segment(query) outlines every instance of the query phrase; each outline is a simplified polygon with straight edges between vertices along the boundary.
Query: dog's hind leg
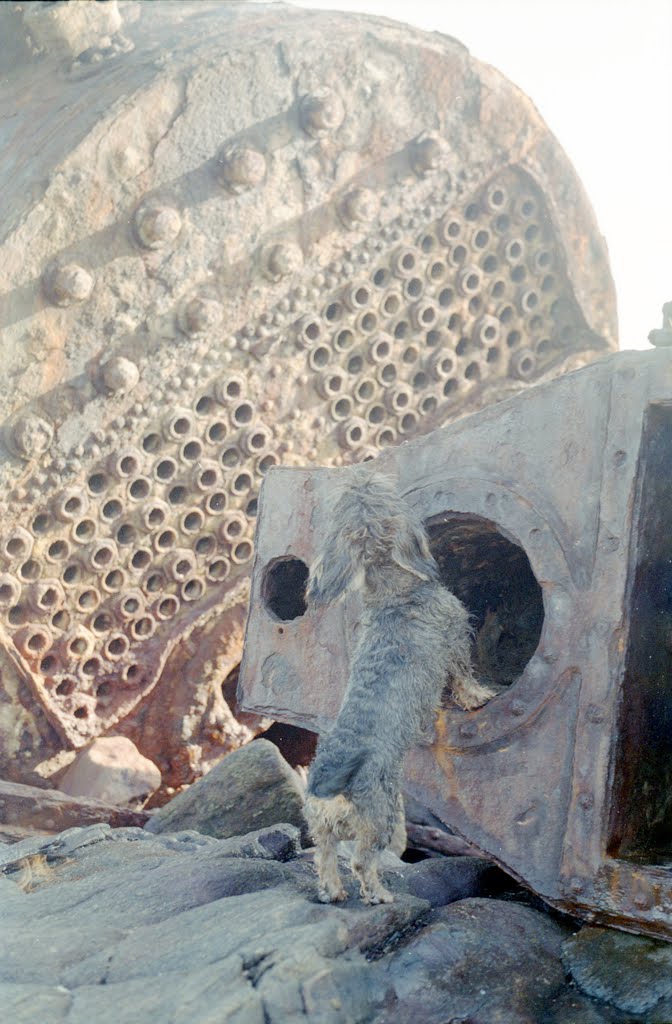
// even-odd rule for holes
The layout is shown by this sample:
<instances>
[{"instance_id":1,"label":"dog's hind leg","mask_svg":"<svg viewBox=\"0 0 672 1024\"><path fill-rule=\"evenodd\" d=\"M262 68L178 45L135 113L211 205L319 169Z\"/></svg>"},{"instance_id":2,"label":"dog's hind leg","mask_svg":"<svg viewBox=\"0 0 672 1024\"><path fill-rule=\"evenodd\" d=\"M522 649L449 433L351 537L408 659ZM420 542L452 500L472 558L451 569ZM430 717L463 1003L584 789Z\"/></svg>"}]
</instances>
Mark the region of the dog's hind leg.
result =
<instances>
[{"instance_id":1,"label":"dog's hind leg","mask_svg":"<svg viewBox=\"0 0 672 1024\"><path fill-rule=\"evenodd\" d=\"M316 844L315 862L318 873L318 897L321 902L338 902L347 899L347 893L343 885L338 865L337 852L338 840L330 831L321 830L315 838Z\"/></svg>"},{"instance_id":2,"label":"dog's hind leg","mask_svg":"<svg viewBox=\"0 0 672 1024\"><path fill-rule=\"evenodd\" d=\"M389 903L394 901L394 895L384 887L378 875L378 862L381 850L378 842L368 831L363 836L359 836L355 844L351 865L352 872L359 881L362 900L366 903L371 904Z\"/></svg>"}]
</instances>

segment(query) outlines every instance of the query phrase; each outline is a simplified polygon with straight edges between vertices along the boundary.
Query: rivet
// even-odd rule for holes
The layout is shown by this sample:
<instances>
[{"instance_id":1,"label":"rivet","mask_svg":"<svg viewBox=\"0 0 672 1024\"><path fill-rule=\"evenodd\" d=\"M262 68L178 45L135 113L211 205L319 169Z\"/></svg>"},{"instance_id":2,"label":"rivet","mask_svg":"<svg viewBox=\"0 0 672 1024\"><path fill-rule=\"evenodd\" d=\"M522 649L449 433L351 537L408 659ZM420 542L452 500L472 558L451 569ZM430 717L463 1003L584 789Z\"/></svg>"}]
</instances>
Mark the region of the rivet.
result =
<instances>
[{"instance_id":1,"label":"rivet","mask_svg":"<svg viewBox=\"0 0 672 1024\"><path fill-rule=\"evenodd\" d=\"M139 381L139 370L135 363L122 356L115 356L105 362L101 368L101 377L106 388L111 391L124 393L130 391Z\"/></svg>"},{"instance_id":2,"label":"rivet","mask_svg":"<svg viewBox=\"0 0 672 1024\"><path fill-rule=\"evenodd\" d=\"M336 130L343 122L345 115L345 107L339 95L332 90L325 87L303 97L300 103L299 119L303 130L313 138L318 138Z\"/></svg>"},{"instance_id":3,"label":"rivet","mask_svg":"<svg viewBox=\"0 0 672 1024\"><path fill-rule=\"evenodd\" d=\"M364 224L373 220L377 215L379 208L379 200L376 194L369 189L363 188L357 188L346 194L339 207L339 212L342 220L347 227L354 227L358 224Z\"/></svg>"},{"instance_id":4,"label":"rivet","mask_svg":"<svg viewBox=\"0 0 672 1024\"><path fill-rule=\"evenodd\" d=\"M224 147L218 158L218 176L223 185L236 195L254 188L261 184L266 174L266 159L262 153L252 148L242 146Z\"/></svg>"},{"instance_id":5,"label":"rivet","mask_svg":"<svg viewBox=\"0 0 672 1024\"><path fill-rule=\"evenodd\" d=\"M411 148L411 165L416 174L427 174L431 171L436 171L442 162L443 147L438 136L431 132L424 132L413 141Z\"/></svg>"},{"instance_id":6,"label":"rivet","mask_svg":"<svg viewBox=\"0 0 672 1024\"><path fill-rule=\"evenodd\" d=\"M223 312L221 304L216 300L204 297L195 297L185 305L178 319L179 325L184 332L190 335L194 335L218 327L223 319Z\"/></svg>"},{"instance_id":7,"label":"rivet","mask_svg":"<svg viewBox=\"0 0 672 1024\"><path fill-rule=\"evenodd\" d=\"M148 204L139 208L135 216L135 233L139 242L144 248L155 249L168 245L175 241L180 232L182 225L182 221L179 211L171 206L156 204Z\"/></svg>"},{"instance_id":8,"label":"rivet","mask_svg":"<svg viewBox=\"0 0 672 1024\"><path fill-rule=\"evenodd\" d=\"M580 794L578 801L581 808L585 810L593 809L592 808L594 805L594 796L590 793L585 792Z\"/></svg>"},{"instance_id":9,"label":"rivet","mask_svg":"<svg viewBox=\"0 0 672 1024\"><path fill-rule=\"evenodd\" d=\"M32 413L28 413L15 421L11 431L11 439L16 452L25 459L29 459L39 456L49 448L53 438L53 427L45 419Z\"/></svg>"},{"instance_id":10,"label":"rivet","mask_svg":"<svg viewBox=\"0 0 672 1024\"><path fill-rule=\"evenodd\" d=\"M65 307L85 301L91 294L94 282L93 276L83 267L75 263L55 265L48 269L44 277L44 286L47 297L54 304L61 307Z\"/></svg>"},{"instance_id":11,"label":"rivet","mask_svg":"<svg viewBox=\"0 0 672 1024\"><path fill-rule=\"evenodd\" d=\"M478 727L475 721L469 720L462 723L459 728L459 735L465 738L472 738L478 733Z\"/></svg>"},{"instance_id":12,"label":"rivet","mask_svg":"<svg viewBox=\"0 0 672 1024\"><path fill-rule=\"evenodd\" d=\"M521 701L517 699L513 699L509 705L509 712L512 716L519 717L525 714L525 704Z\"/></svg>"}]
</instances>

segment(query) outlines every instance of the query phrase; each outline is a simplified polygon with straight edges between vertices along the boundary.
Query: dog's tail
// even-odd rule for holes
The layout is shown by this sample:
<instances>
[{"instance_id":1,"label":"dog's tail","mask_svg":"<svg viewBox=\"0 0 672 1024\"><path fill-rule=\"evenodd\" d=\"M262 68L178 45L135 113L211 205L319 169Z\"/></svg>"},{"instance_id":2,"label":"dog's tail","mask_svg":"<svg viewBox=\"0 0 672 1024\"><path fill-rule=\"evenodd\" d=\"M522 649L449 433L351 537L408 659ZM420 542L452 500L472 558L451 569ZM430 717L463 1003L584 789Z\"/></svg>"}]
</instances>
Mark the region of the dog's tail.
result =
<instances>
[{"instance_id":1,"label":"dog's tail","mask_svg":"<svg viewBox=\"0 0 672 1024\"><path fill-rule=\"evenodd\" d=\"M368 756L368 751L362 749L341 760L338 765L329 767L329 771L321 771L317 765L309 776L307 790L308 794L321 798L330 798L342 794L347 796L349 792L354 778L357 774Z\"/></svg>"}]
</instances>

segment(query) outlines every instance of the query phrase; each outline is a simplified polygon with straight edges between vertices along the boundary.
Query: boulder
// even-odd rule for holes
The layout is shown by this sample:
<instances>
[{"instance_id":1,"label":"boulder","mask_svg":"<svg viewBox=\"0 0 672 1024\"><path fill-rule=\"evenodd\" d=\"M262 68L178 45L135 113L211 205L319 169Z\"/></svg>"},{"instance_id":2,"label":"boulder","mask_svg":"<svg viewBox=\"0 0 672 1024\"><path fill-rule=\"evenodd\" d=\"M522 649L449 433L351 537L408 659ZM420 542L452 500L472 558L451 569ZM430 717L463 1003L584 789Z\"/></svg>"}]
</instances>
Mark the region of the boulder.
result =
<instances>
[{"instance_id":1,"label":"boulder","mask_svg":"<svg viewBox=\"0 0 672 1024\"><path fill-rule=\"evenodd\" d=\"M447 1021L467 1021L471 1024L538 1024L548 1001L562 989L564 981L560 950L564 935L562 928L543 914L515 903L483 898L466 898L435 911L430 923L390 957L382 969L395 996L375 1018L376 1024L410 1024L413 1020L427 1024L443 1024Z\"/></svg>"},{"instance_id":2,"label":"boulder","mask_svg":"<svg viewBox=\"0 0 672 1024\"><path fill-rule=\"evenodd\" d=\"M59 782L62 791L71 795L98 799L117 806L140 806L161 786L161 773L154 763L142 755L131 740L123 736L110 736L96 739L80 751Z\"/></svg>"},{"instance_id":3,"label":"boulder","mask_svg":"<svg viewBox=\"0 0 672 1024\"><path fill-rule=\"evenodd\" d=\"M404 884L408 892L419 898L427 900L435 908L472 896L490 895L494 889L502 887L502 880L507 877L489 861L471 856L431 857L414 864L402 864L402 873Z\"/></svg>"},{"instance_id":4,"label":"boulder","mask_svg":"<svg viewBox=\"0 0 672 1024\"><path fill-rule=\"evenodd\" d=\"M259 739L228 755L206 775L154 814L145 827L154 834L190 829L219 838L226 838L273 825L279 822L289 822L305 830L302 810L304 794L300 779L271 742Z\"/></svg>"},{"instance_id":5,"label":"boulder","mask_svg":"<svg viewBox=\"0 0 672 1024\"><path fill-rule=\"evenodd\" d=\"M46 837L35 837L0 850L0 1019L17 1024L137 1024L144 1021L243 1024L604 1024L625 1024L633 1019L568 987L559 951L570 929L543 912L512 901L473 896L436 908L417 896L423 865L404 865L392 857L383 873L395 896L394 903L368 907L359 900L354 879L347 877L348 900L329 906L318 901L316 876L297 827L284 822L224 840L191 831L156 834L134 827L114 829L100 823ZM470 872L473 887L483 884L477 859L445 861L446 878ZM644 963L640 986L643 992L655 977ZM663 1021L657 1013L637 1016L639 1024Z\"/></svg>"},{"instance_id":6,"label":"boulder","mask_svg":"<svg viewBox=\"0 0 672 1024\"><path fill-rule=\"evenodd\" d=\"M564 944L562 951L563 962L581 991L629 1014L646 1014L646 1020L652 1024L668 1024L672 1019L672 945L653 939L603 928L585 927Z\"/></svg>"},{"instance_id":7,"label":"boulder","mask_svg":"<svg viewBox=\"0 0 672 1024\"><path fill-rule=\"evenodd\" d=\"M12 840L35 833L56 833L71 827L82 827L97 822L108 822L116 827L144 825L148 817L147 812L109 805L99 800L78 798L56 790L46 789L0 780L0 827L2 835Z\"/></svg>"}]
</instances>

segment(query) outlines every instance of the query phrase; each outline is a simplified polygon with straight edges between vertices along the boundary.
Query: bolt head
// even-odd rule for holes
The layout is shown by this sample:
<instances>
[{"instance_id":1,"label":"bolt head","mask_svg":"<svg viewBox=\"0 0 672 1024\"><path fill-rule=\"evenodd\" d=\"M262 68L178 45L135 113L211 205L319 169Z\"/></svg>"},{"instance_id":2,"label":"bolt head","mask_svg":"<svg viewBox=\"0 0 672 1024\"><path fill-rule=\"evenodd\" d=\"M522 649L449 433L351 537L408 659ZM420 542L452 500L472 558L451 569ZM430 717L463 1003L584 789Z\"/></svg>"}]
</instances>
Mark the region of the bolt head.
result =
<instances>
[{"instance_id":1,"label":"bolt head","mask_svg":"<svg viewBox=\"0 0 672 1024\"><path fill-rule=\"evenodd\" d=\"M220 154L218 158L218 176L225 187L235 194L239 194L250 190L261 184L266 174L266 160L263 154L257 150L247 147L227 147Z\"/></svg>"},{"instance_id":2,"label":"bolt head","mask_svg":"<svg viewBox=\"0 0 672 1024\"><path fill-rule=\"evenodd\" d=\"M31 413L18 418L14 424L11 433L11 439L16 452L24 459L36 458L48 449L53 439L53 427L44 418Z\"/></svg>"},{"instance_id":3,"label":"bolt head","mask_svg":"<svg viewBox=\"0 0 672 1024\"><path fill-rule=\"evenodd\" d=\"M341 218L348 227L354 227L360 224L367 224L375 218L379 210L379 200L376 194L367 188L357 188L348 193L344 198L340 207Z\"/></svg>"},{"instance_id":4,"label":"bolt head","mask_svg":"<svg viewBox=\"0 0 672 1024\"><path fill-rule=\"evenodd\" d=\"M216 300L203 297L195 297L188 302L184 308L180 325L187 334L194 335L219 327L223 319L223 311L220 303Z\"/></svg>"},{"instance_id":5,"label":"bolt head","mask_svg":"<svg viewBox=\"0 0 672 1024\"><path fill-rule=\"evenodd\" d=\"M56 265L48 269L44 278L45 293L52 304L62 307L66 307L83 302L89 297L92 291L94 282L93 276L83 267L75 263Z\"/></svg>"},{"instance_id":6,"label":"bolt head","mask_svg":"<svg viewBox=\"0 0 672 1024\"><path fill-rule=\"evenodd\" d=\"M145 205L138 210L135 217L135 233L140 244L146 249L156 249L171 244L179 235L182 225L182 220L179 212L176 208L165 205Z\"/></svg>"},{"instance_id":7,"label":"bolt head","mask_svg":"<svg viewBox=\"0 0 672 1024\"><path fill-rule=\"evenodd\" d=\"M262 266L263 272L268 279L274 282L291 275L298 271L303 263L303 254L301 249L297 244L290 242L282 242L269 247L262 255Z\"/></svg>"},{"instance_id":8,"label":"bolt head","mask_svg":"<svg viewBox=\"0 0 672 1024\"><path fill-rule=\"evenodd\" d=\"M102 380L106 388L112 392L123 393L130 391L139 381L139 370L135 363L123 356L115 356L104 363L101 369Z\"/></svg>"},{"instance_id":9,"label":"bolt head","mask_svg":"<svg viewBox=\"0 0 672 1024\"><path fill-rule=\"evenodd\" d=\"M413 142L411 156L411 165L416 174L420 176L426 175L440 168L443 156L443 146L438 136L433 133L423 133Z\"/></svg>"},{"instance_id":10,"label":"bolt head","mask_svg":"<svg viewBox=\"0 0 672 1024\"><path fill-rule=\"evenodd\" d=\"M329 88L323 88L303 97L300 104L300 122L304 131L313 138L318 138L336 130L343 122L345 115L345 107L339 95Z\"/></svg>"}]
</instances>

